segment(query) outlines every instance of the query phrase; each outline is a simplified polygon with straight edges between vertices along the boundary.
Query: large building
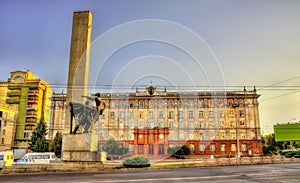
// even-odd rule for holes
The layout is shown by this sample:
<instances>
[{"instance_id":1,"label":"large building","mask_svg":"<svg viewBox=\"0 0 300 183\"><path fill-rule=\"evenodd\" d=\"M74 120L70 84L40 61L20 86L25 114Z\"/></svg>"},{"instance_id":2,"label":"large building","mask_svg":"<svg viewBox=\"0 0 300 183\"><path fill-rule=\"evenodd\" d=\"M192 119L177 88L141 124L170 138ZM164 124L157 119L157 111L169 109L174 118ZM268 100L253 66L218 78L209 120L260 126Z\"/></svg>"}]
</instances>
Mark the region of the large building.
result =
<instances>
[{"instance_id":1,"label":"large building","mask_svg":"<svg viewBox=\"0 0 300 183\"><path fill-rule=\"evenodd\" d=\"M165 88L160 90L151 86L142 91L136 90L136 92L122 93L101 93L101 97L106 101L106 108L104 113L94 127L94 129L99 139L100 146L106 142L109 138L114 138L121 144L125 144L129 149L132 154L145 154L149 156L166 156L166 148L185 144L191 149L192 154L203 155L232 156L258 155L262 154L262 142L261 137L258 104L258 99L260 95L256 93L255 89L250 91L246 90L238 91L216 92L177 92L169 91ZM65 99L63 99L61 104L56 101L57 109L64 104ZM52 124L56 127L62 126L58 124ZM60 110L66 110L62 106ZM55 123L61 123L58 119Z\"/></svg>"},{"instance_id":2,"label":"large building","mask_svg":"<svg viewBox=\"0 0 300 183\"><path fill-rule=\"evenodd\" d=\"M158 134L157 137L161 138L166 147L170 147L185 144L191 149L192 154L207 155L233 156L262 154L262 144L260 130L258 103L258 95L255 89L251 91L239 91L217 92L168 92L165 88L158 92L157 88L151 86L142 91L138 91L130 93L103 93L102 96L107 102L107 107L102 116L99 123L95 125L95 129L98 134L100 144L103 144L108 138L113 138L119 141L119 143L125 143L129 148L131 152L149 155L150 145L148 140L142 140L143 144L137 143L136 138L142 138L146 137L133 130L137 129L142 129L167 128L168 139L166 142L163 134ZM142 150L137 150L136 145L140 146L143 145ZM148 134L147 138L153 138L154 134ZM148 131L143 133L149 133Z\"/></svg>"},{"instance_id":3,"label":"large building","mask_svg":"<svg viewBox=\"0 0 300 183\"><path fill-rule=\"evenodd\" d=\"M14 132L11 134L15 134L14 139L13 148L27 148L32 132L37 124L40 120L41 116L44 115L44 121L48 123L50 120L50 98L52 92L48 83L32 74L28 69L27 71L19 71L11 72L11 75L7 82L6 103L9 107L18 111Z\"/></svg>"}]
</instances>

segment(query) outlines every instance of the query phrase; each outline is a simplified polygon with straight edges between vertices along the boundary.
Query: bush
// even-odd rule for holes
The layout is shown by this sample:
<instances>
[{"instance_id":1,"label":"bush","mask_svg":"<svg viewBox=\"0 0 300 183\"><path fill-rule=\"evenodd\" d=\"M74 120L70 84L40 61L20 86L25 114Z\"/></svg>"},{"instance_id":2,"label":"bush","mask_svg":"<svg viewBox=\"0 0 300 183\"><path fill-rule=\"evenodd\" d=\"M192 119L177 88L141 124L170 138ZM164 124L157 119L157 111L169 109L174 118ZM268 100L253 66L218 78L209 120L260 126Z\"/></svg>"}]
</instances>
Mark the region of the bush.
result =
<instances>
[{"instance_id":1,"label":"bush","mask_svg":"<svg viewBox=\"0 0 300 183\"><path fill-rule=\"evenodd\" d=\"M296 155L297 155L298 152L296 151L290 151L286 153L285 156L286 157L288 158L293 157Z\"/></svg>"},{"instance_id":2,"label":"bush","mask_svg":"<svg viewBox=\"0 0 300 183\"><path fill-rule=\"evenodd\" d=\"M148 157L144 156L134 156L136 157L130 158L125 159L122 163L124 167L131 168L135 168L150 167L150 165Z\"/></svg>"}]
</instances>

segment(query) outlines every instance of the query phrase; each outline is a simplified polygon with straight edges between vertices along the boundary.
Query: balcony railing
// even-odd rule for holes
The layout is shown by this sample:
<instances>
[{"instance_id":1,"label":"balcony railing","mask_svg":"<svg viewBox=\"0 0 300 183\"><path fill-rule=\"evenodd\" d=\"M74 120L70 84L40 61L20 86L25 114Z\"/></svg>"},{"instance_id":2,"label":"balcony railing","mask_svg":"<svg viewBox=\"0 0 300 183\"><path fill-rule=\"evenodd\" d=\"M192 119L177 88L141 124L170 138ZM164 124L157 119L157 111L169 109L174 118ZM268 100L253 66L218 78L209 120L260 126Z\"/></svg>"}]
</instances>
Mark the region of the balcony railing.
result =
<instances>
[{"instance_id":1,"label":"balcony railing","mask_svg":"<svg viewBox=\"0 0 300 183\"><path fill-rule=\"evenodd\" d=\"M28 93L28 95L39 95L39 91L37 90L30 90Z\"/></svg>"}]
</instances>

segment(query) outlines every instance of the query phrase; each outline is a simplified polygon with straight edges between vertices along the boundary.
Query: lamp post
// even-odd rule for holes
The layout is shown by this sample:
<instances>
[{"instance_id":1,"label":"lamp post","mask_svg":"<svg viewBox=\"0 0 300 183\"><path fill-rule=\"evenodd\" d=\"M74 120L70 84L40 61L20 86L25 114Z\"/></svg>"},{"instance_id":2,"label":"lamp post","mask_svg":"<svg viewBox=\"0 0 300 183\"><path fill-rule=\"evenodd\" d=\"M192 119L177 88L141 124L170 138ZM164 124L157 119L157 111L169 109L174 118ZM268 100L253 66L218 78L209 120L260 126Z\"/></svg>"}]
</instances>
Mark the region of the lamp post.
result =
<instances>
[{"instance_id":1,"label":"lamp post","mask_svg":"<svg viewBox=\"0 0 300 183\"><path fill-rule=\"evenodd\" d=\"M232 106L234 109L235 113L236 129L236 145L237 143L236 152L236 157L239 158L240 158L240 153L239 142L239 138L238 123L239 125L237 118L237 114L236 107L237 109L240 105L240 104L236 102L232 104Z\"/></svg>"}]
</instances>

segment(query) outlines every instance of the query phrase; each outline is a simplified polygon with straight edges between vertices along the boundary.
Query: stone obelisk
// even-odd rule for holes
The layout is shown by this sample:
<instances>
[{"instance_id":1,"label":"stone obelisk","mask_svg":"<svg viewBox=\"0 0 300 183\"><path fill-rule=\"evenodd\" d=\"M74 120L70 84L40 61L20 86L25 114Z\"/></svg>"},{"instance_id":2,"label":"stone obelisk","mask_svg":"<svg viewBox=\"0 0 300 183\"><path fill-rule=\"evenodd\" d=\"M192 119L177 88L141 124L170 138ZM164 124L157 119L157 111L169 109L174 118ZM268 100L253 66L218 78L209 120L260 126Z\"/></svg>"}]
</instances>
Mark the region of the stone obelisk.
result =
<instances>
[{"instance_id":1,"label":"stone obelisk","mask_svg":"<svg viewBox=\"0 0 300 183\"><path fill-rule=\"evenodd\" d=\"M89 11L82 11L78 12L73 12L73 19L72 32L70 52L69 69L68 75L67 98L67 103L72 102L84 103L84 98L80 97L83 95L87 95L88 79L89 64L90 52L90 46L92 23L92 13ZM70 114L69 110L66 110L66 115L65 132L70 132Z\"/></svg>"}]
</instances>

